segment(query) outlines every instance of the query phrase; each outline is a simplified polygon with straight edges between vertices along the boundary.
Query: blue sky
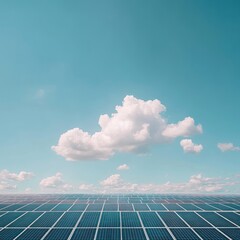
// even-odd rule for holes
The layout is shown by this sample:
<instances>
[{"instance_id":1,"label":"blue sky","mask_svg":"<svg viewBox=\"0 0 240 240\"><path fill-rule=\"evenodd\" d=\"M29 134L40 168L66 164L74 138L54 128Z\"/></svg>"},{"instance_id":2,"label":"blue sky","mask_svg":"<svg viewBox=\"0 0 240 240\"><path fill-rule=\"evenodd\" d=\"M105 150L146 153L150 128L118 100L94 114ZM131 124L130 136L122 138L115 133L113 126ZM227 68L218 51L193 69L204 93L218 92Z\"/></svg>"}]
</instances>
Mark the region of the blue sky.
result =
<instances>
[{"instance_id":1,"label":"blue sky","mask_svg":"<svg viewBox=\"0 0 240 240\"><path fill-rule=\"evenodd\" d=\"M0 2L0 89L1 129L0 191L22 192L67 191L81 192L88 191L151 191L174 191L181 187L182 191L225 192L239 192L240 147L239 132L240 113L239 109L240 67L240 28L239 1L132 1L42 1L36 2L22 1ZM176 124L190 116L194 121L193 128L201 123L202 131L192 129L175 137L166 138L149 136L141 145L141 154L128 150L118 142L113 146L104 143L103 137L99 139L101 152L103 148L114 153L105 160L99 160L96 153L90 160L82 157L75 161L65 161L66 154L58 154L50 148L56 146L61 135L74 128L78 128L92 135L96 132L102 132L98 123L100 115L116 113L115 106L122 106L125 96L134 96L137 102L158 99L167 109L158 116L169 124ZM82 147L83 136L77 134L73 136L82 144L73 147L71 140L65 142L71 149L63 147L63 151ZM182 139L192 139L190 150L184 152L180 144ZM117 130L115 135L109 138L112 144L122 132ZM134 135L131 131L120 138L127 141ZM196 154L193 146L202 145L202 149ZM116 170L123 164L128 166L129 170ZM149 125L155 130L163 125ZM218 143L224 143L222 150L217 147ZM112 124L118 129L119 120ZM152 123L150 115L146 123Z\"/></svg>"}]
</instances>

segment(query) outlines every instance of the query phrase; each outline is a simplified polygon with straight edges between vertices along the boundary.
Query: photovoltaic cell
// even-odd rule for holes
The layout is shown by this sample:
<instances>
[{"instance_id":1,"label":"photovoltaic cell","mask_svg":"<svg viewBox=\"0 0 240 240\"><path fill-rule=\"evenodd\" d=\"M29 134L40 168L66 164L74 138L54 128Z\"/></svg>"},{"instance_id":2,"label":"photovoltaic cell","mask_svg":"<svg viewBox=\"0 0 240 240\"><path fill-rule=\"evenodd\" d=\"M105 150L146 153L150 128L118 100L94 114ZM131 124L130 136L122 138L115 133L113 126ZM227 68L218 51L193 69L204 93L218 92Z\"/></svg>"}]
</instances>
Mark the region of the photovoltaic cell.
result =
<instances>
[{"instance_id":1,"label":"photovoltaic cell","mask_svg":"<svg viewBox=\"0 0 240 240\"><path fill-rule=\"evenodd\" d=\"M167 240L171 240L173 239L169 232L168 233L167 229L163 228L147 228L146 231L148 235L149 239L150 240L160 240L162 239Z\"/></svg>"},{"instance_id":2,"label":"photovoltaic cell","mask_svg":"<svg viewBox=\"0 0 240 240\"><path fill-rule=\"evenodd\" d=\"M145 227L164 227L164 225L160 219L155 212L139 212L139 214L141 218L142 222Z\"/></svg>"},{"instance_id":3,"label":"photovoltaic cell","mask_svg":"<svg viewBox=\"0 0 240 240\"><path fill-rule=\"evenodd\" d=\"M76 229L73 234L71 238L71 240L94 240L94 236L95 236L96 229L92 228L83 228L79 229Z\"/></svg>"},{"instance_id":4,"label":"photovoltaic cell","mask_svg":"<svg viewBox=\"0 0 240 240\"><path fill-rule=\"evenodd\" d=\"M123 227L141 227L141 225L140 221L136 212L121 212L122 226Z\"/></svg>"},{"instance_id":5,"label":"photovoltaic cell","mask_svg":"<svg viewBox=\"0 0 240 240\"><path fill-rule=\"evenodd\" d=\"M173 228L175 229L170 229L173 234L177 240L199 240L200 238L189 228Z\"/></svg>"},{"instance_id":6,"label":"photovoltaic cell","mask_svg":"<svg viewBox=\"0 0 240 240\"><path fill-rule=\"evenodd\" d=\"M226 240L229 238L227 238L218 231L216 229L212 228L195 228L197 229L193 229L204 239L211 240Z\"/></svg>"},{"instance_id":7,"label":"photovoltaic cell","mask_svg":"<svg viewBox=\"0 0 240 240\"><path fill-rule=\"evenodd\" d=\"M19 237L18 236L16 240L41 240L41 239L45 234L48 230L49 229L40 229L28 228L27 230L26 228L26 232L25 230Z\"/></svg>"},{"instance_id":8,"label":"photovoltaic cell","mask_svg":"<svg viewBox=\"0 0 240 240\"><path fill-rule=\"evenodd\" d=\"M101 227L120 227L120 216L119 212L103 212L101 217L100 226Z\"/></svg>"},{"instance_id":9,"label":"photovoltaic cell","mask_svg":"<svg viewBox=\"0 0 240 240\"><path fill-rule=\"evenodd\" d=\"M4 207L4 211L14 211L26 205L27 204L16 204L9 206L5 208Z\"/></svg>"},{"instance_id":10,"label":"photovoltaic cell","mask_svg":"<svg viewBox=\"0 0 240 240\"><path fill-rule=\"evenodd\" d=\"M146 240L146 239L143 229L139 228L140 229L136 228L123 228L122 231L122 240Z\"/></svg>"},{"instance_id":11,"label":"photovoltaic cell","mask_svg":"<svg viewBox=\"0 0 240 240\"><path fill-rule=\"evenodd\" d=\"M120 229L118 228L112 228L102 229L104 228L100 229L102 228L98 229L97 237L96 240L119 240L121 239L120 234Z\"/></svg>"}]
</instances>

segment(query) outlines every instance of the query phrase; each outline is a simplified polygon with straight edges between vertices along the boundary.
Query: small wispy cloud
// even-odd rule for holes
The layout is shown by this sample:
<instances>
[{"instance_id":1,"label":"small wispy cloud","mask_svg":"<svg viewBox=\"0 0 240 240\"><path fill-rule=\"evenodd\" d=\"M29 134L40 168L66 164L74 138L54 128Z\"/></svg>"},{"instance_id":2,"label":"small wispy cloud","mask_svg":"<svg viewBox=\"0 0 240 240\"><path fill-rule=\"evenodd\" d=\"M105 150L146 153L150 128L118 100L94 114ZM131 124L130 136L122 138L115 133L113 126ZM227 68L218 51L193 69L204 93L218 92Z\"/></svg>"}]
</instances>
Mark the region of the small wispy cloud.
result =
<instances>
[{"instance_id":1,"label":"small wispy cloud","mask_svg":"<svg viewBox=\"0 0 240 240\"><path fill-rule=\"evenodd\" d=\"M240 147L238 146L234 146L234 144L230 143L218 143L217 147L223 152L230 151L240 151Z\"/></svg>"},{"instance_id":2,"label":"small wispy cloud","mask_svg":"<svg viewBox=\"0 0 240 240\"><path fill-rule=\"evenodd\" d=\"M119 166L118 165L117 170L121 170L119 171L124 170L129 170L129 166L126 164L124 164Z\"/></svg>"},{"instance_id":3,"label":"small wispy cloud","mask_svg":"<svg viewBox=\"0 0 240 240\"><path fill-rule=\"evenodd\" d=\"M27 181L25 180L31 179L34 175L34 174L30 172L20 171L19 173L9 172L9 171L5 169L0 171L0 190L12 190L17 188L17 183Z\"/></svg>"}]
</instances>

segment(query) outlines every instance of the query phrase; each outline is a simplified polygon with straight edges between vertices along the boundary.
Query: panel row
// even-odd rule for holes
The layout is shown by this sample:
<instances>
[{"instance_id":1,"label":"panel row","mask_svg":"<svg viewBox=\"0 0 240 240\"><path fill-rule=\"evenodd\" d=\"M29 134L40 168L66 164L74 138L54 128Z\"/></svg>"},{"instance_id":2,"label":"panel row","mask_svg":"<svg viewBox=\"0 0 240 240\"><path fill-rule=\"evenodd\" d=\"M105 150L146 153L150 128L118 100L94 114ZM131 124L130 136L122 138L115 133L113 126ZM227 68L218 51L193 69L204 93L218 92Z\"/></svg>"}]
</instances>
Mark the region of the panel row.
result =
<instances>
[{"instance_id":1,"label":"panel row","mask_svg":"<svg viewBox=\"0 0 240 240\"><path fill-rule=\"evenodd\" d=\"M14 229L8 228L0 231L0 239L17 240L27 240L31 239L38 240L44 239L45 240L65 240L69 239L74 240L84 239L91 240L146 240L161 240L159 239L170 240L174 239L179 240L184 240L189 239L196 240L200 239L217 240L228 240L226 239L239 240L240 238L240 228L221 228L217 229L213 228L172 228L168 229L164 228L148 228L144 229L140 228L110 228L106 229L102 228L97 229L95 228L54 228L50 229L46 228L38 229L37 228L19 229L20 228Z\"/></svg>"},{"instance_id":2,"label":"panel row","mask_svg":"<svg viewBox=\"0 0 240 240\"><path fill-rule=\"evenodd\" d=\"M135 228L143 226L146 227L165 227L163 226L172 227L240 227L240 215L234 212L83 212L85 213L79 212L8 212L0 216L0 227L20 228L21 227L62 227L80 227L84 228L89 227L124 227Z\"/></svg>"}]
</instances>

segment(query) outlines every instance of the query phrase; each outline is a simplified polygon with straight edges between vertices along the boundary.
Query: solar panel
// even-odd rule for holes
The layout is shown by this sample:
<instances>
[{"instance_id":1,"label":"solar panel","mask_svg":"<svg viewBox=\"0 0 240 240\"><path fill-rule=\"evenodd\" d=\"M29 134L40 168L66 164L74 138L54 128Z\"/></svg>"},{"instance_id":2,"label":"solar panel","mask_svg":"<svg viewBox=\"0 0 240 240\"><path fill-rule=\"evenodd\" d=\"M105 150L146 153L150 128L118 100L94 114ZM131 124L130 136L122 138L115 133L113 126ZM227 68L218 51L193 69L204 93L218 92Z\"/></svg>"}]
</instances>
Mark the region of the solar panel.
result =
<instances>
[{"instance_id":1,"label":"solar panel","mask_svg":"<svg viewBox=\"0 0 240 240\"><path fill-rule=\"evenodd\" d=\"M151 210L154 211L167 211L167 209L161 204L153 204L149 203L148 205Z\"/></svg>"},{"instance_id":2,"label":"solar panel","mask_svg":"<svg viewBox=\"0 0 240 240\"><path fill-rule=\"evenodd\" d=\"M227 240L228 238L226 237L218 231L216 229L212 228L196 228L195 230L203 239L214 240Z\"/></svg>"},{"instance_id":3,"label":"solar panel","mask_svg":"<svg viewBox=\"0 0 240 240\"><path fill-rule=\"evenodd\" d=\"M73 234L71 238L71 240L94 240L96 229L94 228L83 228L79 229L76 229Z\"/></svg>"},{"instance_id":4,"label":"solar panel","mask_svg":"<svg viewBox=\"0 0 240 240\"><path fill-rule=\"evenodd\" d=\"M233 212L220 212L218 213L232 222L238 225L239 227L240 225L240 215L237 214Z\"/></svg>"},{"instance_id":5,"label":"solar panel","mask_svg":"<svg viewBox=\"0 0 240 240\"><path fill-rule=\"evenodd\" d=\"M88 204L76 204L72 205L72 207L68 210L71 211L84 211L86 209L87 205Z\"/></svg>"},{"instance_id":6,"label":"solar panel","mask_svg":"<svg viewBox=\"0 0 240 240\"><path fill-rule=\"evenodd\" d=\"M218 227L237 227L231 223L220 216L213 212L199 212L198 214L204 218L209 222L215 226Z\"/></svg>"},{"instance_id":7,"label":"solar panel","mask_svg":"<svg viewBox=\"0 0 240 240\"><path fill-rule=\"evenodd\" d=\"M100 215L100 212L85 212L82 217L78 225L78 227L96 227L98 224L99 219Z\"/></svg>"},{"instance_id":8,"label":"solar panel","mask_svg":"<svg viewBox=\"0 0 240 240\"><path fill-rule=\"evenodd\" d=\"M180 206L186 210L194 211L197 210L202 210L196 206L192 204L179 204Z\"/></svg>"},{"instance_id":9,"label":"solar panel","mask_svg":"<svg viewBox=\"0 0 240 240\"><path fill-rule=\"evenodd\" d=\"M98 240L103 239L107 240L142 239L152 240L163 239L188 239L200 239L204 240L213 239L240 239L240 213L238 209L240 201L240 196L222 195L191 195L126 194L115 195L93 194L71 194L17 195L12 194L8 195L1 194L0 197L0 229L0 240L33 240L56 239L77 240L81 239L85 240Z\"/></svg>"},{"instance_id":10,"label":"solar panel","mask_svg":"<svg viewBox=\"0 0 240 240\"><path fill-rule=\"evenodd\" d=\"M140 221L136 212L121 212L122 226L125 227L141 227L141 225Z\"/></svg>"},{"instance_id":11,"label":"solar panel","mask_svg":"<svg viewBox=\"0 0 240 240\"><path fill-rule=\"evenodd\" d=\"M224 234L228 236L233 240L239 240L240 238L240 228L220 228L220 231L224 233Z\"/></svg>"},{"instance_id":12,"label":"solar panel","mask_svg":"<svg viewBox=\"0 0 240 240\"><path fill-rule=\"evenodd\" d=\"M120 216L119 212L103 212L101 217L100 226L101 227L120 227Z\"/></svg>"},{"instance_id":13,"label":"solar panel","mask_svg":"<svg viewBox=\"0 0 240 240\"><path fill-rule=\"evenodd\" d=\"M40 228L35 229L33 228L30 228L26 229L23 233L22 232L20 236L18 236L16 240L30 240L32 239L37 240L41 240L44 235L45 235L48 230L49 229L42 229L44 228L38 229Z\"/></svg>"},{"instance_id":14,"label":"solar panel","mask_svg":"<svg viewBox=\"0 0 240 240\"><path fill-rule=\"evenodd\" d=\"M137 203L133 204L135 211L149 211L149 209L146 204L135 204Z\"/></svg>"},{"instance_id":15,"label":"solar panel","mask_svg":"<svg viewBox=\"0 0 240 240\"><path fill-rule=\"evenodd\" d=\"M8 229L4 229L0 231L0 239L3 240L12 240L20 234L24 229L20 229L12 228L14 229L9 228Z\"/></svg>"},{"instance_id":16,"label":"solar panel","mask_svg":"<svg viewBox=\"0 0 240 240\"><path fill-rule=\"evenodd\" d=\"M22 216L9 225L9 227L26 227L28 226L42 214L42 212L28 212Z\"/></svg>"},{"instance_id":17,"label":"solar panel","mask_svg":"<svg viewBox=\"0 0 240 240\"><path fill-rule=\"evenodd\" d=\"M87 211L101 211L103 206L103 204L89 204L86 210Z\"/></svg>"},{"instance_id":18,"label":"solar panel","mask_svg":"<svg viewBox=\"0 0 240 240\"><path fill-rule=\"evenodd\" d=\"M173 239L171 235L170 234L167 229L163 228L147 228L146 231L149 238L149 240L160 240L162 239L167 240L171 240Z\"/></svg>"},{"instance_id":19,"label":"solar panel","mask_svg":"<svg viewBox=\"0 0 240 240\"><path fill-rule=\"evenodd\" d=\"M144 233L143 229L139 228L123 228L122 231L122 240L146 240L146 237Z\"/></svg>"},{"instance_id":20,"label":"solar panel","mask_svg":"<svg viewBox=\"0 0 240 240\"><path fill-rule=\"evenodd\" d=\"M103 211L118 211L118 204L105 204L104 207Z\"/></svg>"},{"instance_id":21,"label":"solar panel","mask_svg":"<svg viewBox=\"0 0 240 240\"><path fill-rule=\"evenodd\" d=\"M200 239L191 229L187 228L173 228L175 229L170 229L173 234L177 240L198 240Z\"/></svg>"},{"instance_id":22,"label":"solar panel","mask_svg":"<svg viewBox=\"0 0 240 240\"><path fill-rule=\"evenodd\" d=\"M155 212L140 212L139 214L141 218L142 222L145 227L164 227L164 224L163 223Z\"/></svg>"},{"instance_id":23,"label":"solar panel","mask_svg":"<svg viewBox=\"0 0 240 240\"><path fill-rule=\"evenodd\" d=\"M119 204L119 211L133 211L133 207L132 204Z\"/></svg>"},{"instance_id":24,"label":"solar panel","mask_svg":"<svg viewBox=\"0 0 240 240\"><path fill-rule=\"evenodd\" d=\"M15 220L23 214L23 212L9 212L5 214L0 217L0 227L4 227L10 223Z\"/></svg>"},{"instance_id":25,"label":"solar panel","mask_svg":"<svg viewBox=\"0 0 240 240\"><path fill-rule=\"evenodd\" d=\"M161 217L168 227L187 227L187 226L177 214L173 212L158 212L158 215Z\"/></svg>"},{"instance_id":26,"label":"solar panel","mask_svg":"<svg viewBox=\"0 0 240 240\"><path fill-rule=\"evenodd\" d=\"M169 210L185 210L183 208L176 204L168 204L164 203L163 205Z\"/></svg>"},{"instance_id":27,"label":"solar panel","mask_svg":"<svg viewBox=\"0 0 240 240\"><path fill-rule=\"evenodd\" d=\"M49 233L48 233L46 237L44 237L44 240L67 240L68 236L69 236L72 230L73 229L63 229L59 228L57 229L51 229Z\"/></svg>"},{"instance_id":28,"label":"solar panel","mask_svg":"<svg viewBox=\"0 0 240 240\"><path fill-rule=\"evenodd\" d=\"M31 227L51 227L59 218L63 213L61 212L45 212L44 214L31 225Z\"/></svg>"},{"instance_id":29,"label":"solar panel","mask_svg":"<svg viewBox=\"0 0 240 240\"><path fill-rule=\"evenodd\" d=\"M178 212L178 215L183 219L192 227L211 227L211 225L204 220L195 213L193 212Z\"/></svg>"},{"instance_id":30,"label":"solar panel","mask_svg":"<svg viewBox=\"0 0 240 240\"><path fill-rule=\"evenodd\" d=\"M73 205L71 204L60 204L58 205L51 210L52 211L66 211Z\"/></svg>"},{"instance_id":31,"label":"solar panel","mask_svg":"<svg viewBox=\"0 0 240 240\"><path fill-rule=\"evenodd\" d=\"M121 240L120 231L120 229L114 228L109 228L105 229L103 228L101 229L102 228L98 229L98 231L96 240Z\"/></svg>"},{"instance_id":32,"label":"solar panel","mask_svg":"<svg viewBox=\"0 0 240 240\"><path fill-rule=\"evenodd\" d=\"M55 227L74 227L76 224L82 213L80 212L65 212L64 214L56 224Z\"/></svg>"}]
</instances>

